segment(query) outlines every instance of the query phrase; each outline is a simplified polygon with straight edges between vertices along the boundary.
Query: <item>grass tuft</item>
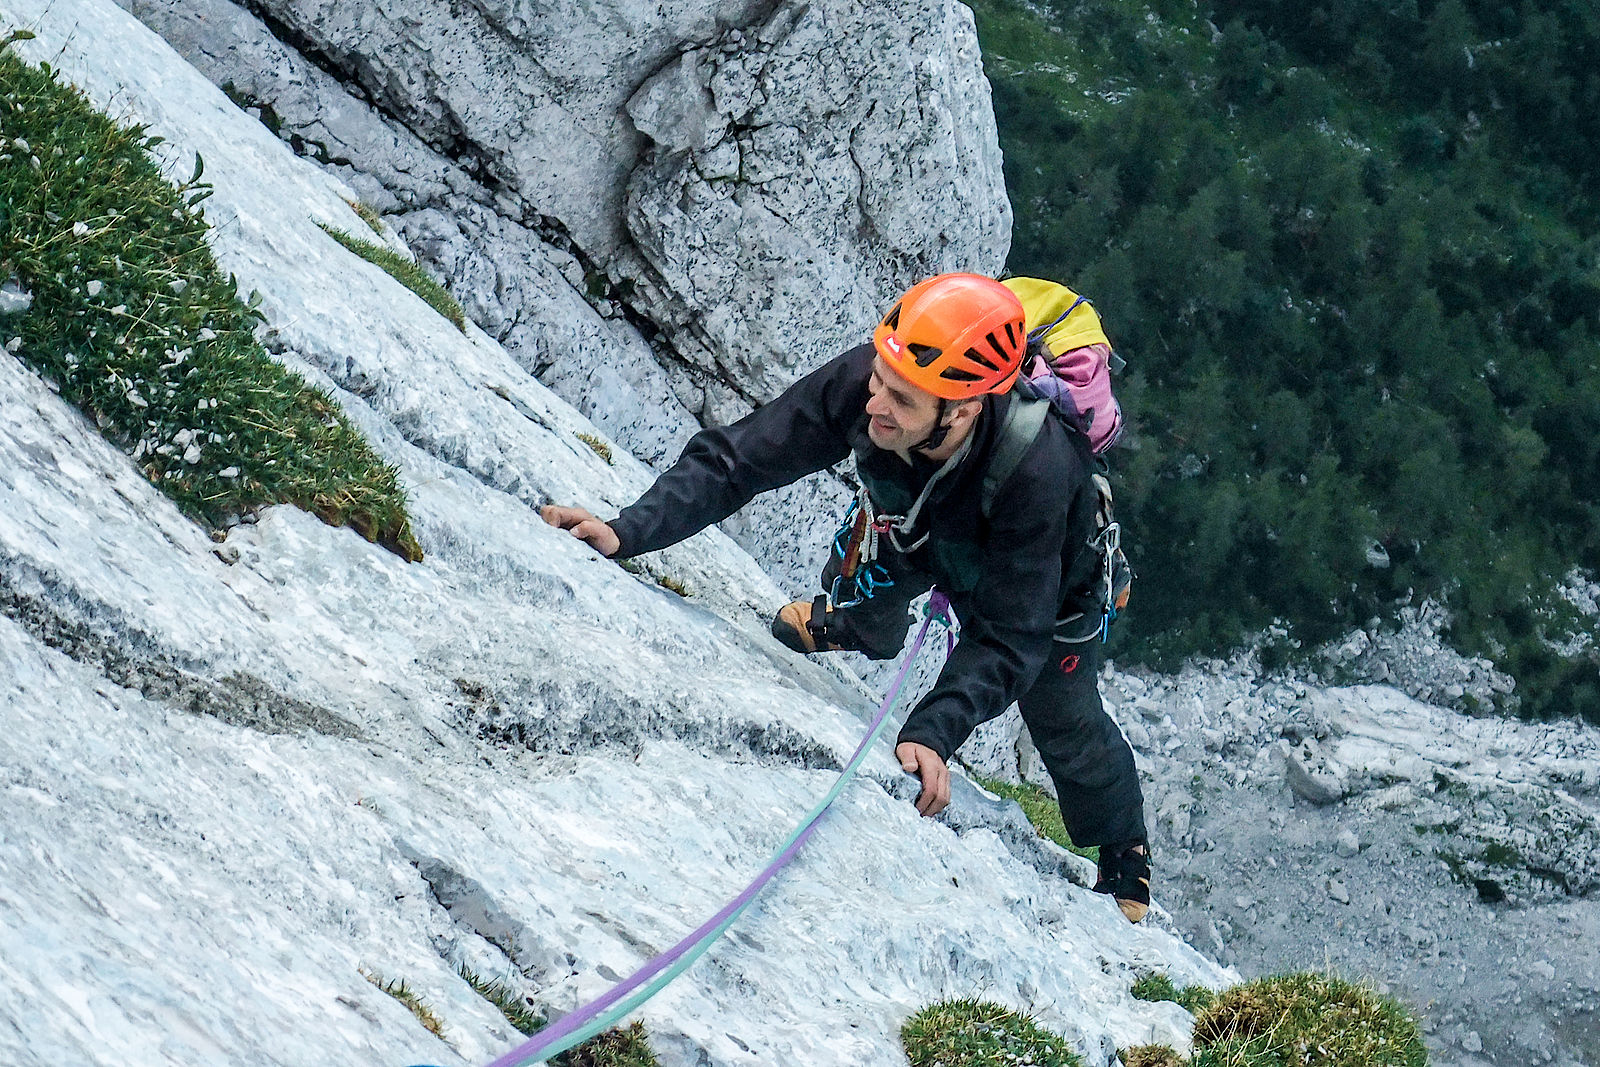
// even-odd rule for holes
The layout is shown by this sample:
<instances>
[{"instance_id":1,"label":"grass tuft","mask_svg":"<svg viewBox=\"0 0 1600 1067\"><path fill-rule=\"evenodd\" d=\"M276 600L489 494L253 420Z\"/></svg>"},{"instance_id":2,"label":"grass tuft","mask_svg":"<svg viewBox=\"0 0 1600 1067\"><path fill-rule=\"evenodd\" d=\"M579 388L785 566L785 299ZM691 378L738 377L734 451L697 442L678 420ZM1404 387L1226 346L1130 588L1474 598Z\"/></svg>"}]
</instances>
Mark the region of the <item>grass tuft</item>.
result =
<instances>
[{"instance_id":1,"label":"grass tuft","mask_svg":"<svg viewBox=\"0 0 1600 1067\"><path fill-rule=\"evenodd\" d=\"M510 1025L526 1036L533 1036L547 1024L546 1018L530 1006L525 998L514 992L506 983L487 980L464 966L460 966L457 972L476 993L498 1009Z\"/></svg>"},{"instance_id":2,"label":"grass tuft","mask_svg":"<svg viewBox=\"0 0 1600 1067\"><path fill-rule=\"evenodd\" d=\"M636 1022L626 1029L618 1028L605 1032L551 1059L552 1067L658 1067L658 1062L648 1044L647 1036L642 1023ZM457 972L479 995L499 1009L508 1022L521 1033L531 1037L548 1025L547 1019L503 982L486 980L463 965Z\"/></svg>"},{"instance_id":3,"label":"grass tuft","mask_svg":"<svg viewBox=\"0 0 1600 1067\"><path fill-rule=\"evenodd\" d=\"M653 576L657 584L663 588L685 599L692 597L694 593L689 585L683 581L671 575L662 574Z\"/></svg>"},{"instance_id":4,"label":"grass tuft","mask_svg":"<svg viewBox=\"0 0 1600 1067\"><path fill-rule=\"evenodd\" d=\"M636 1022L625 1028L618 1028L599 1035L551 1060L553 1067L659 1067L659 1063L648 1043L646 1032L642 1022Z\"/></svg>"},{"instance_id":5,"label":"grass tuft","mask_svg":"<svg viewBox=\"0 0 1600 1067\"><path fill-rule=\"evenodd\" d=\"M1119 1056L1123 1067L1183 1067L1184 1061L1173 1048L1163 1045L1144 1045L1119 1050Z\"/></svg>"},{"instance_id":6,"label":"grass tuft","mask_svg":"<svg viewBox=\"0 0 1600 1067\"><path fill-rule=\"evenodd\" d=\"M380 212L373 206L364 201L354 200L356 201L346 200L358 217L364 221L375 234L381 236L383 232Z\"/></svg>"},{"instance_id":7,"label":"grass tuft","mask_svg":"<svg viewBox=\"0 0 1600 1067\"><path fill-rule=\"evenodd\" d=\"M1154 972L1141 978L1132 985L1131 993L1134 998L1149 1001L1169 1001L1177 1003L1190 1013L1197 1013L1210 1005L1216 999L1217 993L1202 985L1191 985L1178 989L1168 976L1160 972Z\"/></svg>"},{"instance_id":8,"label":"grass tuft","mask_svg":"<svg viewBox=\"0 0 1600 1067\"><path fill-rule=\"evenodd\" d=\"M933 1004L911 1017L901 1029L902 1041L911 1067L1015 1067L1024 1063L1033 1067L1082 1067L1082 1061L1061 1037L1039 1028L1030 1018L993 1003L970 1000L951 1000Z\"/></svg>"},{"instance_id":9,"label":"grass tuft","mask_svg":"<svg viewBox=\"0 0 1600 1067\"><path fill-rule=\"evenodd\" d=\"M345 525L413 562L423 557L409 524L397 471L379 459L327 394L310 386L272 359L254 338L260 313L239 298L235 279L219 271L205 238L207 227L200 205L210 194L198 156L190 179L176 186L164 178L148 151L162 141L140 126L121 128L46 65L31 66L0 44L0 282L12 282L32 296L26 307L0 318L0 343L97 424L191 518L215 530L264 505L291 502L333 525Z\"/></svg>"},{"instance_id":10,"label":"grass tuft","mask_svg":"<svg viewBox=\"0 0 1600 1067\"><path fill-rule=\"evenodd\" d=\"M614 463L612 451L608 444L596 435L581 432L576 435L578 439L588 446L609 465Z\"/></svg>"},{"instance_id":11,"label":"grass tuft","mask_svg":"<svg viewBox=\"0 0 1600 1067\"><path fill-rule=\"evenodd\" d=\"M1428 1059L1417 1023L1399 1002L1340 979L1315 973L1298 973L1259 979L1225 991L1196 1019L1193 1067L1424 1067Z\"/></svg>"},{"instance_id":12,"label":"grass tuft","mask_svg":"<svg viewBox=\"0 0 1600 1067\"><path fill-rule=\"evenodd\" d=\"M692 588L685 582L671 575L658 573L632 557L616 561L623 570L638 577L651 579L659 586L686 599L695 596Z\"/></svg>"},{"instance_id":13,"label":"grass tuft","mask_svg":"<svg viewBox=\"0 0 1600 1067\"><path fill-rule=\"evenodd\" d=\"M357 237L337 228L318 222L320 227L346 249L379 267L421 298L461 331L465 333L465 315L460 305L443 286L432 278L415 262L385 246Z\"/></svg>"},{"instance_id":14,"label":"grass tuft","mask_svg":"<svg viewBox=\"0 0 1600 1067\"><path fill-rule=\"evenodd\" d=\"M420 1023L431 1033L438 1037L443 1038L443 1025L441 1020L425 1002L401 980L386 981L378 975L364 969L360 972L370 983L405 1006Z\"/></svg>"},{"instance_id":15,"label":"grass tuft","mask_svg":"<svg viewBox=\"0 0 1600 1067\"><path fill-rule=\"evenodd\" d=\"M1073 843L1061 817L1059 805L1044 789L1030 783L1016 785L993 778L973 774L972 779L986 790L1003 798L1016 801L1040 835L1077 854L1098 862L1098 847L1080 848Z\"/></svg>"}]
</instances>

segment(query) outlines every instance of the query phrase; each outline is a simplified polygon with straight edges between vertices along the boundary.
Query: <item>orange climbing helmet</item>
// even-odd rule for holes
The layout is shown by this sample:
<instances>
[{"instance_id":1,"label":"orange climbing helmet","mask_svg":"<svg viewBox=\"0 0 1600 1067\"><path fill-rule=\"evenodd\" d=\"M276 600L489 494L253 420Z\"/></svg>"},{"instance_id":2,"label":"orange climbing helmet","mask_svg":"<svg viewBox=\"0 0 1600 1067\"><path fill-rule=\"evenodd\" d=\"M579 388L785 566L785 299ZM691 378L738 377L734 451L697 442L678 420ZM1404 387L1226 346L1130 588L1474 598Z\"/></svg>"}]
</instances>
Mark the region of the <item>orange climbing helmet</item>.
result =
<instances>
[{"instance_id":1,"label":"orange climbing helmet","mask_svg":"<svg viewBox=\"0 0 1600 1067\"><path fill-rule=\"evenodd\" d=\"M873 340L878 353L888 365L909 382L943 400L962 400L988 393L1004 393L1012 387L1021 367L1026 344L1024 310L1019 300L1008 288L988 277L964 273L941 274L915 285L895 304L875 330Z\"/></svg>"}]
</instances>

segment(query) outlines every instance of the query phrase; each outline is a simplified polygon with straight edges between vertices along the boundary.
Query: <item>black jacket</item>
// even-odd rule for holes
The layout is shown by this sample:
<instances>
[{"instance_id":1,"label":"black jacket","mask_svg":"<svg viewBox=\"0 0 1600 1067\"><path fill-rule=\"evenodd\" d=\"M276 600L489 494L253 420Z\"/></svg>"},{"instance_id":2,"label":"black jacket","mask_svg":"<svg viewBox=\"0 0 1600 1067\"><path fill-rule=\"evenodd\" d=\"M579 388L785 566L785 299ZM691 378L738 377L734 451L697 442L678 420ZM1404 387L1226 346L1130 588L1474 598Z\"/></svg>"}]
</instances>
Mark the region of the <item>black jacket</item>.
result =
<instances>
[{"instance_id":1,"label":"black jacket","mask_svg":"<svg viewBox=\"0 0 1600 1067\"><path fill-rule=\"evenodd\" d=\"M1095 559L1086 546L1093 529L1094 500L1087 447L1059 420L1051 418L995 499L991 518L982 514L979 492L1009 396L989 396L973 431L973 445L966 458L941 482L924 508L931 535L927 545L908 556L909 563L932 576L953 601L963 635L931 691L910 714L898 739L926 744L946 760L979 723L996 716L1027 691L1050 656L1053 629L1059 610L1091 581ZM902 510L892 497L915 498L938 465L923 460L911 465L869 442L865 409L875 349L869 343L850 350L794 384L780 396L730 426L707 429L694 436L676 463L611 524L621 542L618 558L663 549L730 515L755 496L840 462L854 450L861 479L886 511Z\"/></svg>"}]
</instances>

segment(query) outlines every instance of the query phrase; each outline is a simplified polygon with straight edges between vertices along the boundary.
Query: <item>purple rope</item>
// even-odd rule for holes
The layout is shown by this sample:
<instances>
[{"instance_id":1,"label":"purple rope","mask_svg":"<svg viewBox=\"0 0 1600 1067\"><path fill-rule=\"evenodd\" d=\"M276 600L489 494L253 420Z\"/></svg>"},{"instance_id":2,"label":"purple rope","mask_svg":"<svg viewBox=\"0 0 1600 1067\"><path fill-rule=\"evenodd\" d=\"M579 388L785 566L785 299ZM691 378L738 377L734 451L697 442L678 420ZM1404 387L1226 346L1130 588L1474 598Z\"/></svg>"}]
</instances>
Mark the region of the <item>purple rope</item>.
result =
<instances>
[{"instance_id":1,"label":"purple rope","mask_svg":"<svg viewBox=\"0 0 1600 1067\"><path fill-rule=\"evenodd\" d=\"M950 608L948 598L937 589L932 592L925 620L871 724L826 800L817 807L791 840L742 892L724 905L720 910L672 948L651 959L631 976L592 1002L567 1014L523 1044L491 1062L487 1067L510 1067L543 1059L540 1053L555 1054L554 1045L573 1034L686 955L704 939L708 947L774 876L798 854L815 830L821 818L851 775L878 733L892 707L935 618L944 617Z\"/></svg>"}]
</instances>

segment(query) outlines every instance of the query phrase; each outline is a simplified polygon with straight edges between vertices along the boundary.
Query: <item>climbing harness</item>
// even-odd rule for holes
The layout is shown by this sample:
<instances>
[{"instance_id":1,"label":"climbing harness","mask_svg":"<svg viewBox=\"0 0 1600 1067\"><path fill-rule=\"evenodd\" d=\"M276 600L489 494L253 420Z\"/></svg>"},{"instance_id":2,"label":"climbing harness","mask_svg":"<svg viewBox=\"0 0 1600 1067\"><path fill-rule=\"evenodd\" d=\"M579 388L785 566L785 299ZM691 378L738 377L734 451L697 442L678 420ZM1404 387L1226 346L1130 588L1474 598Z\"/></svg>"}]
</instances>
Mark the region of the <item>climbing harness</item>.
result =
<instances>
[{"instance_id":1,"label":"climbing harness","mask_svg":"<svg viewBox=\"0 0 1600 1067\"><path fill-rule=\"evenodd\" d=\"M827 610L852 607L870 598L879 590L893 585L893 579L877 560L880 542L886 538L897 554L906 555L922 547L931 535L928 530L913 538L924 508L938 483L960 464L970 452L973 440L970 434L951 456L931 475L905 515L882 514L877 511L866 488L861 487L847 512L834 541L834 550L841 563L840 573L832 584L824 606ZM813 619L824 617L814 610Z\"/></svg>"},{"instance_id":2,"label":"climbing harness","mask_svg":"<svg viewBox=\"0 0 1600 1067\"><path fill-rule=\"evenodd\" d=\"M931 595L926 617L864 737L830 790L800 823L761 872L723 908L670 949L658 955L600 997L566 1015L519 1046L489 1063L488 1067L518 1067L544 1062L614 1027L703 955L752 903L765 885L799 853L816 829L821 818L856 773L890 719L889 714L899 700L902 687L934 621L949 627L949 600L936 588Z\"/></svg>"}]
</instances>

